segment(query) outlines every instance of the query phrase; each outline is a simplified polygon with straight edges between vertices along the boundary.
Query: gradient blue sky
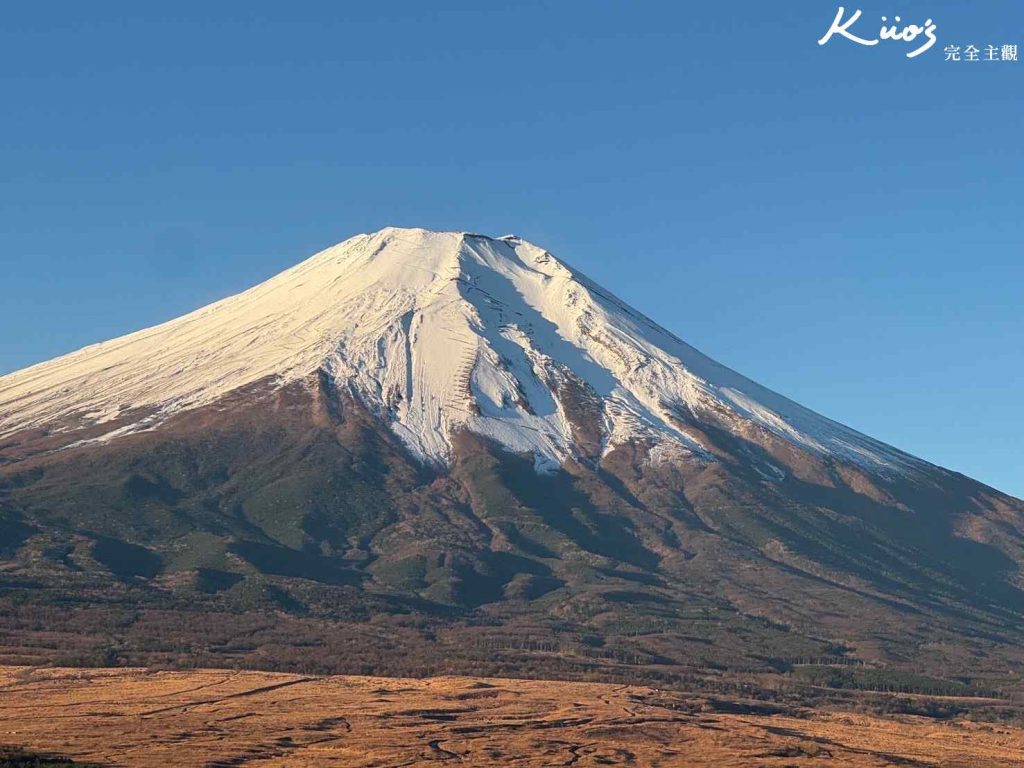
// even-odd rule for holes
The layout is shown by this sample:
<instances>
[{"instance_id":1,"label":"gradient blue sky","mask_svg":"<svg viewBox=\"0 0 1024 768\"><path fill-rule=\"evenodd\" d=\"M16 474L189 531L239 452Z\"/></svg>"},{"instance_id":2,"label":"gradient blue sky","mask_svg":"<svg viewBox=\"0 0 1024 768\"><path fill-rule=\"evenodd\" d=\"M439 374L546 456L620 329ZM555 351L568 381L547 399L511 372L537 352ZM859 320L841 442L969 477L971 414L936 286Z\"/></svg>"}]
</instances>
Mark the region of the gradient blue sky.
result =
<instances>
[{"instance_id":1,"label":"gradient blue sky","mask_svg":"<svg viewBox=\"0 0 1024 768\"><path fill-rule=\"evenodd\" d=\"M1024 497L1024 317L1024 193L1024 63L946 63L944 45L1024 44L1024 5L1018 0L977 3L919 0L865 1L859 31L868 35L884 15L937 22L938 46L910 61L903 42L865 48L841 39L817 46L839 5L831 2L603 3L476 2L19 3L4 7L0 39L0 374L172 317L250 286L334 241L390 224L517 234L542 244L718 360L837 420L943 465Z\"/></svg>"}]
</instances>

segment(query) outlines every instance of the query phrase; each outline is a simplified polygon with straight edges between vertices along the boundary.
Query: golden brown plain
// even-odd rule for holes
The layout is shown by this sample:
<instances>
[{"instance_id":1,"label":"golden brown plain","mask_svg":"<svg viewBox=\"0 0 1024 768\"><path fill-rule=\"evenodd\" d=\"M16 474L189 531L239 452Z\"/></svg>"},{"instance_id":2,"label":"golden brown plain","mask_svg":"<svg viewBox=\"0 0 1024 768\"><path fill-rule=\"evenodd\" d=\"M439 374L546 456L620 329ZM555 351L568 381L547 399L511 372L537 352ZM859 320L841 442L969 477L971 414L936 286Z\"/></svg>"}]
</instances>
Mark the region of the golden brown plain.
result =
<instances>
[{"instance_id":1,"label":"golden brown plain","mask_svg":"<svg viewBox=\"0 0 1024 768\"><path fill-rule=\"evenodd\" d=\"M393 768L450 762L470 766L705 766L747 768L751 766L849 767L856 766L1024 766L1024 729L962 720L939 721L918 717L882 717L840 712L758 713L756 704L727 706L699 695L606 684L470 678L397 679L347 676L321 677L230 671L165 672L134 670L0 668L0 744L67 755L76 760L122 766L289 766L350 766Z\"/></svg>"}]
</instances>

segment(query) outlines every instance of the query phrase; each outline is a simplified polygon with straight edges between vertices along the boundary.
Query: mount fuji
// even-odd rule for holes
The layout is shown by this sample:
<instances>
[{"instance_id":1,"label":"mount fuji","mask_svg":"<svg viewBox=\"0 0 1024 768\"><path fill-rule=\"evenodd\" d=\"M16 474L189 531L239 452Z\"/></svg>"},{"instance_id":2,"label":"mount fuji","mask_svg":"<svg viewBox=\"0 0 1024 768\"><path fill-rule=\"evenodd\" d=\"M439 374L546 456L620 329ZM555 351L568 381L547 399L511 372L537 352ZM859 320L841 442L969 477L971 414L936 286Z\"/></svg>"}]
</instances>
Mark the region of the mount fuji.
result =
<instances>
[{"instance_id":1,"label":"mount fuji","mask_svg":"<svg viewBox=\"0 0 1024 768\"><path fill-rule=\"evenodd\" d=\"M319 642L318 669L379 671L538 670L557 675L683 675L730 668L779 670L809 657L926 671L961 668L998 669L1019 661L1024 620L1024 503L831 421L713 361L543 249L517 237L393 228L348 239L249 290L169 322L0 377L0 613L9 653L65 660L67 644L51 635L77 623L76 651L143 663L168 656L167 635L215 665L232 641L231 616L277 616L290 641L268 625L250 632L252 663L287 667L301 648ZM23 642L29 623L52 641Z\"/></svg>"},{"instance_id":2,"label":"mount fuji","mask_svg":"<svg viewBox=\"0 0 1024 768\"><path fill-rule=\"evenodd\" d=\"M418 459L440 465L451 463L454 433L463 429L491 438L510 451L533 454L540 469L554 470L570 457L603 457L618 446L640 441L666 460L714 461L714 449L700 431L700 420L709 418L738 436L758 432L826 460L835 459L888 475L914 473L922 463L813 413L712 361L542 249L513 236L496 239L462 233L388 229L350 239L250 290L173 321L4 377L0 390L0 436L60 423L68 434L91 426L99 442L154 428L174 414L212 404L232 391L264 380L276 387L322 377L381 417ZM590 409L575 419L571 399Z\"/></svg>"}]
</instances>

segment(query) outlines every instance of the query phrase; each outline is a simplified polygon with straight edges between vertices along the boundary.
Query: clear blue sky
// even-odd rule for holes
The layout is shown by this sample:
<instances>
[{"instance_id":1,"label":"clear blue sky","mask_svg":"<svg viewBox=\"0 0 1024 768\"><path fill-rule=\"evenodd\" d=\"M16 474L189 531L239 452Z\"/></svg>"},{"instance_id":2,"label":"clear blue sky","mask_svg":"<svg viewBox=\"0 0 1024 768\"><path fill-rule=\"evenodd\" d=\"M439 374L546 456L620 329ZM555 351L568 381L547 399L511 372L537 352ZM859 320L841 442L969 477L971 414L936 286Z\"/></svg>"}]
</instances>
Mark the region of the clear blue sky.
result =
<instances>
[{"instance_id":1,"label":"clear blue sky","mask_svg":"<svg viewBox=\"0 0 1024 768\"><path fill-rule=\"evenodd\" d=\"M817 46L837 10L832 2L475 2L17 3L3 8L0 41L0 373L163 320L247 287L334 241L390 224L517 234L544 245L723 363L837 420L939 463L1024 497L1024 258L1024 62L945 63L944 45L1024 44L1024 5L1018 0L978 3L918 0L865 1L857 32L870 37L884 15L937 22L938 45L916 59L906 59L907 43L884 42L870 49L841 39Z\"/></svg>"}]
</instances>

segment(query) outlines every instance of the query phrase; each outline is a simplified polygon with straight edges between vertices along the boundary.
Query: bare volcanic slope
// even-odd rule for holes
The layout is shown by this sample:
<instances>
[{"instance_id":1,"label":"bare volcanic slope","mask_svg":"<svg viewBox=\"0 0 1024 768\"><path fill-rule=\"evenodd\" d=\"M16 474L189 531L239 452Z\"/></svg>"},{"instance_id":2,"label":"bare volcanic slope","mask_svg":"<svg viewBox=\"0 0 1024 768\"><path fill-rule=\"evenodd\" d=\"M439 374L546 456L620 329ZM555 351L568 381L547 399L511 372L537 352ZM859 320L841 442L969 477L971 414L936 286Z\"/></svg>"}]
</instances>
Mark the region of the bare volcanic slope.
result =
<instances>
[{"instance_id":1,"label":"bare volcanic slope","mask_svg":"<svg viewBox=\"0 0 1024 768\"><path fill-rule=\"evenodd\" d=\"M1007 666L1022 658L1024 503L834 423L717 364L541 249L518 238L391 229L346 240L257 287L176 320L0 378L0 629L8 660L86 662L181 660L346 672L425 672L673 677L733 669L791 672L799 662L941 673L950 685L1005 684Z\"/></svg>"}]
</instances>

